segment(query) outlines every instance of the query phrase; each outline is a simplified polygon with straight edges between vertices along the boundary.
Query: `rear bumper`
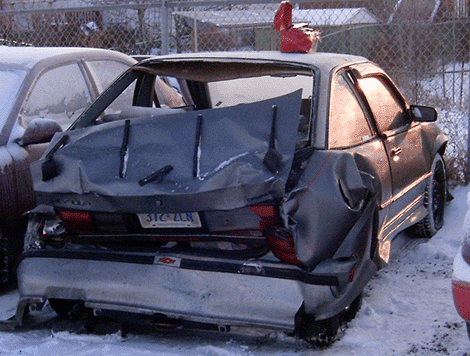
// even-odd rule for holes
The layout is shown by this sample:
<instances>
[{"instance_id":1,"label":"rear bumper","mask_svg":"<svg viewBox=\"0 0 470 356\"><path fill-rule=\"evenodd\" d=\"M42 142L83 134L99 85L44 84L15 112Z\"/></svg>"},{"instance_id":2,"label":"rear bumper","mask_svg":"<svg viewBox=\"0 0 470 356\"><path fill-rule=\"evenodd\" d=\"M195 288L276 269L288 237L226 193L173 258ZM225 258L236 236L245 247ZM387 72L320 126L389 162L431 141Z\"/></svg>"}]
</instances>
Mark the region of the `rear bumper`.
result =
<instances>
[{"instance_id":1,"label":"rear bumper","mask_svg":"<svg viewBox=\"0 0 470 356\"><path fill-rule=\"evenodd\" d=\"M344 307L353 296L334 296L332 291L339 279L335 275L307 273L294 266L272 262L235 261L216 259L191 259L174 256L160 256L140 254L127 255L73 251L56 251L38 250L25 254L18 267L18 286L21 306L27 303L42 303L51 298L82 300L88 308L106 310L115 310L145 314L162 313L170 317L222 325L243 325L268 327L274 329L292 331L295 327L295 315L304 302L308 310L321 317L328 317Z\"/></svg>"}]
</instances>

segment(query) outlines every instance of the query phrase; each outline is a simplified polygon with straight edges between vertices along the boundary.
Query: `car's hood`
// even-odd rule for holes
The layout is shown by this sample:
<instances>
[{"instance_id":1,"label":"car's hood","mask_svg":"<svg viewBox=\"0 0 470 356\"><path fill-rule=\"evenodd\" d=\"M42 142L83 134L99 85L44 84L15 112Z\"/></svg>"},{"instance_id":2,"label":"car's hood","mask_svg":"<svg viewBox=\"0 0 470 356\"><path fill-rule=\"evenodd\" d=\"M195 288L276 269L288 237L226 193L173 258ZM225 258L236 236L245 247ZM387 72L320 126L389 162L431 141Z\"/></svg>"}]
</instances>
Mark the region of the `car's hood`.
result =
<instances>
[{"instance_id":1,"label":"car's hood","mask_svg":"<svg viewBox=\"0 0 470 356\"><path fill-rule=\"evenodd\" d=\"M156 117L132 118L65 132L56 136L41 160L31 166L35 190L40 204L70 205L69 199L59 199L60 196L80 195L87 196L98 204L98 196L107 201L106 207L90 206L94 210L105 209L109 211L148 210L147 202L155 208L155 196L170 202L174 209L191 206L192 209L228 209L242 206L272 197L282 196L294 155L301 98L300 90L288 95L256 103L240 105L234 107L178 113ZM269 147L274 111L277 106L275 144L281 163L277 169L268 169L265 160ZM44 163L52 158L56 177L49 179L44 177ZM51 155L51 150L64 135L68 136L65 145Z\"/></svg>"}]
</instances>

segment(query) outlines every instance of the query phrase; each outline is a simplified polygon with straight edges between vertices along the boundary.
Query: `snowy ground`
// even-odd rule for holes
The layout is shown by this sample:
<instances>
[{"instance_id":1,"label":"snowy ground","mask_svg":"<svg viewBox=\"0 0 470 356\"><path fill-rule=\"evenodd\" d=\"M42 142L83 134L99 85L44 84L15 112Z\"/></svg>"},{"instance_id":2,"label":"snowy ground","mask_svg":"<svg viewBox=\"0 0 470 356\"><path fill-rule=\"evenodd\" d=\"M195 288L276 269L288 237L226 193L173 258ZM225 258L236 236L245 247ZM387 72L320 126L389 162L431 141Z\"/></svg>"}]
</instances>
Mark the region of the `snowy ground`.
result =
<instances>
[{"instance_id":1,"label":"snowy ground","mask_svg":"<svg viewBox=\"0 0 470 356\"><path fill-rule=\"evenodd\" d=\"M470 355L470 345L464 323L457 314L454 308L450 286L453 259L462 237L461 227L467 210L467 195L470 191L470 187L459 187L452 191L455 198L447 207L445 227L426 244L402 234L396 241L391 262L375 276L366 289L362 308L338 341L326 350L318 350L298 339L279 333L264 333L253 330L247 330L251 335L224 334L198 331L178 331L148 334L132 332L124 335L118 332L107 335L86 334L75 332L71 329L48 325L24 331L0 332L0 355L30 355L39 356L62 355L128 355L191 356L196 355L209 356L268 355L272 356L317 355L323 356L340 355L381 355ZM14 313L17 294L13 291L0 296L0 318L7 318Z\"/></svg>"}]
</instances>

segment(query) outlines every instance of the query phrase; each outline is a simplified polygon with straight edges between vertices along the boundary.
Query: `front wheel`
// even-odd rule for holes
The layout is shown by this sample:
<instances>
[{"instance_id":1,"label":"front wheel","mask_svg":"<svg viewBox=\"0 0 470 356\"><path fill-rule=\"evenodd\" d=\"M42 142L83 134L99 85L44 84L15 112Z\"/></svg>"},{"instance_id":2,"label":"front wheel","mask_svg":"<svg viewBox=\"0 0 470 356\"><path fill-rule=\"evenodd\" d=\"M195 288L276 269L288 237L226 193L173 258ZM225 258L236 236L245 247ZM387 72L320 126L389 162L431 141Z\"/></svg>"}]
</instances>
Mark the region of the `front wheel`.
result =
<instances>
[{"instance_id":1,"label":"front wheel","mask_svg":"<svg viewBox=\"0 0 470 356\"><path fill-rule=\"evenodd\" d=\"M424 205L428 212L427 216L413 227L414 232L418 237L427 238L431 237L443 226L444 220L444 213L446 200L447 186L447 175L444 161L441 155L437 154L434 158L431 171L432 175L427 184L424 197Z\"/></svg>"}]
</instances>

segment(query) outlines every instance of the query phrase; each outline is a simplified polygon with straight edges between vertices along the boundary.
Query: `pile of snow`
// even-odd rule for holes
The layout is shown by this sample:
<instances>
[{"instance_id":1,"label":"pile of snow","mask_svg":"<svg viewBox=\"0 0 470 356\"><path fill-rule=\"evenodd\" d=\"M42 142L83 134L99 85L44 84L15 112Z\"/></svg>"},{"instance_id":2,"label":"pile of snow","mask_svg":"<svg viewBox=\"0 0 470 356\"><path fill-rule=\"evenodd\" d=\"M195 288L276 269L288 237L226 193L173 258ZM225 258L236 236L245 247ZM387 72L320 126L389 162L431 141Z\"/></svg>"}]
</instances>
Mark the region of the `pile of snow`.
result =
<instances>
[{"instance_id":1,"label":"pile of snow","mask_svg":"<svg viewBox=\"0 0 470 356\"><path fill-rule=\"evenodd\" d=\"M458 187L452 191L455 198L448 206L443 229L427 242L402 234L394 241L391 262L374 277L365 290L361 310L342 335L341 339L325 350L316 349L301 340L276 332L269 333L258 330L246 330L244 335L185 330L151 334L135 333L123 335L119 332L104 336L74 332L68 329L58 331L46 326L15 332L0 332L0 354L45 356L54 355L70 355L79 356L92 355L225 356L237 356L241 355L260 356L268 354L272 356L317 355L327 356L348 355L388 356L407 355L450 355L461 356L470 354L470 345L463 320L458 316L453 303L451 288L452 263L462 238L462 228L467 210L467 197L470 187ZM0 296L0 317L6 318L13 315L17 296L16 291Z\"/></svg>"}]
</instances>

